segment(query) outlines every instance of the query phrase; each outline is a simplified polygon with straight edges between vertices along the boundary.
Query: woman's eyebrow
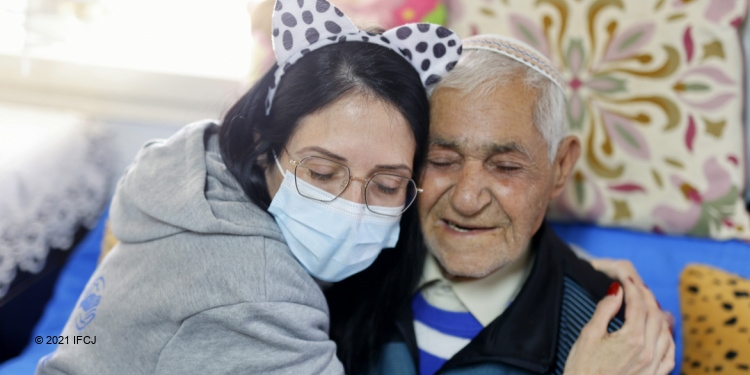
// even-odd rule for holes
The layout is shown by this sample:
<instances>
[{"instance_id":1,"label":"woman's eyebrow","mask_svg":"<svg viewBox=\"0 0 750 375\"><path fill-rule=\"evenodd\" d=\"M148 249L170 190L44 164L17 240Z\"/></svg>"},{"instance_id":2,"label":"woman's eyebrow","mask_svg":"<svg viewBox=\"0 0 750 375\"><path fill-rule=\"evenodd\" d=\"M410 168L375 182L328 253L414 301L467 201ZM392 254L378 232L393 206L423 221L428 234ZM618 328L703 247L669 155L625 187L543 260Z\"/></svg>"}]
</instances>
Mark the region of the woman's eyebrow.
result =
<instances>
[{"instance_id":1,"label":"woman's eyebrow","mask_svg":"<svg viewBox=\"0 0 750 375\"><path fill-rule=\"evenodd\" d=\"M301 149L297 151L297 153L316 152L320 154L324 155L339 162L345 163L349 160L340 155L334 153L324 148L317 146L310 146ZM411 175L412 169L404 164L378 164L372 170L407 170Z\"/></svg>"},{"instance_id":2,"label":"woman's eyebrow","mask_svg":"<svg viewBox=\"0 0 750 375\"><path fill-rule=\"evenodd\" d=\"M405 170L409 172L410 174L413 170L407 166L408 165L402 164L396 164L392 165L390 164L386 165L378 164L380 165L376 165L374 169L379 170Z\"/></svg>"},{"instance_id":3,"label":"woman's eyebrow","mask_svg":"<svg viewBox=\"0 0 750 375\"><path fill-rule=\"evenodd\" d=\"M317 146L311 146L300 149L296 152L303 153L307 152L312 151L322 154L330 158L340 162L347 162L348 160L344 157L340 155L334 153L324 148Z\"/></svg>"}]
</instances>

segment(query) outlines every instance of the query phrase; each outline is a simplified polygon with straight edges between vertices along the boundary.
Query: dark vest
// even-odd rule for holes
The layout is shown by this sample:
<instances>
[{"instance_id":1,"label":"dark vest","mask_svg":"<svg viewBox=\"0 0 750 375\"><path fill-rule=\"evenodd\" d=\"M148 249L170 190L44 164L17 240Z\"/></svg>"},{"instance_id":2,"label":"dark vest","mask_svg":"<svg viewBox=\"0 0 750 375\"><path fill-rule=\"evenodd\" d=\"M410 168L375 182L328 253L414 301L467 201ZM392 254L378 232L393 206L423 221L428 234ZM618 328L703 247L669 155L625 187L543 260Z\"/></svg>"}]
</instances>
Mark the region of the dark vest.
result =
<instances>
[{"instance_id":1,"label":"dark vest","mask_svg":"<svg viewBox=\"0 0 750 375\"><path fill-rule=\"evenodd\" d=\"M559 239L545 222L534 237L531 247L535 257L535 263L519 294L505 312L486 327L465 347L445 363L437 374L454 375L475 374L479 375L544 374L562 374L568 354L584 325L590 320L598 301L604 297L612 281L605 275L595 270L585 261L579 259L566 244ZM418 374L418 354L411 310L407 310L397 321L398 334L384 346L377 364L369 373L387 375ZM624 320L624 305L619 314L609 325L610 333L620 328Z\"/></svg>"}]
</instances>

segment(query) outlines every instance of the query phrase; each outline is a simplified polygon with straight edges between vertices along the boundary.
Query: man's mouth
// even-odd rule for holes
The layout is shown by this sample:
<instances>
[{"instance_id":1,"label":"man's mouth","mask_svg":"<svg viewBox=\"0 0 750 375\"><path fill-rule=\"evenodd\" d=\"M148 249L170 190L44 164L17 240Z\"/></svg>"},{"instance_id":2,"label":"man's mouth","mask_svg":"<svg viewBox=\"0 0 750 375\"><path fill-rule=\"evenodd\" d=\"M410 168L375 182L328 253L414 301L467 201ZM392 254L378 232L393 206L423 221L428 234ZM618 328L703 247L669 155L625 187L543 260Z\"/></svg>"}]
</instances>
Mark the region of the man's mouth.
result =
<instances>
[{"instance_id":1,"label":"man's mouth","mask_svg":"<svg viewBox=\"0 0 750 375\"><path fill-rule=\"evenodd\" d=\"M447 220L443 219L444 223L451 229L458 232L462 233L466 233L471 231L480 230L487 230L492 228L485 227L471 226L461 225L457 223Z\"/></svg>"},{"instance_id":2,"label":"man's mouth","mask_svg":"<svg viewBox=\"0 0 750 375\"><path fill-rule=\"evenodd\" d=\"M466 233L464 232L469 232L471 229L459 226L451 222L446 222L448 227L456 231Z\"/></svg>"}]
</instances>

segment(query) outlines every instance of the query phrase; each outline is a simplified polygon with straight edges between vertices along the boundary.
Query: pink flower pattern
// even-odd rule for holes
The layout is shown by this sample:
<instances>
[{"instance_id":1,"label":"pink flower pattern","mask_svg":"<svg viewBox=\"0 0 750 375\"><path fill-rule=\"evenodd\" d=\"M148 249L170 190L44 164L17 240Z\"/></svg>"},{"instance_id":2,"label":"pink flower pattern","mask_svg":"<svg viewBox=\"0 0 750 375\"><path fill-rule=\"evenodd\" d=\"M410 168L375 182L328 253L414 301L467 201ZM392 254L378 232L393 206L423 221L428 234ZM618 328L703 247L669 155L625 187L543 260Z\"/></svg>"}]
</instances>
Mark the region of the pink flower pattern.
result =
<instances>
[{"instance_id":1,"label":"pink flower pattern","mask_svg":"<svg viewBox=\"0 0 750 375\"><path fill-rule=\"evenodd\" d=\"M742 194L745 163L742 124L742 76L744 63L737 30L747 12L748 0L712 0L698 1L676 0L535 0L469 1L448 0L448 10L458 9L459 15L448 14L448 26L463 36L484 33L500 33L518 38L548 56L567 80L567 126L582 142L582 155L564 192L550 206L549 217L556 220L573 220L671 234L750 239L750 218L744 207Z\"/></svg>"}]
</instances>

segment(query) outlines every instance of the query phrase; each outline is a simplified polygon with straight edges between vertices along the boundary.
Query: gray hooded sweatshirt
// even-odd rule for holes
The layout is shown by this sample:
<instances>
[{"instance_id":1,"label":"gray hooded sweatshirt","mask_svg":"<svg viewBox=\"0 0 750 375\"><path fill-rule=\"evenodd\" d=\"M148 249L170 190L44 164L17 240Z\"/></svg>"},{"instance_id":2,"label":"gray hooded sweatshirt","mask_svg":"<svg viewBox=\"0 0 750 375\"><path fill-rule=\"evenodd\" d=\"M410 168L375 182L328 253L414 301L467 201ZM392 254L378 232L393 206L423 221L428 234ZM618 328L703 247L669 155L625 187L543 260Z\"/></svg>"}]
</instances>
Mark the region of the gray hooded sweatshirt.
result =
<instances>
[{"instance_id":1,"label":"gray hooded sweatshirt","mask_svg":"<svg viewBox=\"0 0 750 375\"><path fill-rule=\"evenodd\" d=\"M335 355L336 345L328 338L329 316L326 301L319 287L291 254L273 218L249 200L223 163L218 146L217 125L205 121L188 125L168 140L146 144L119 183L111 205L110 220L112 232L121 241L102 262L90 279L60 337L62 342L52 354L39 361L37 374L169 374L192 373L221 374L341 374L343 370Z\"/></svg>"}]
</instances>

